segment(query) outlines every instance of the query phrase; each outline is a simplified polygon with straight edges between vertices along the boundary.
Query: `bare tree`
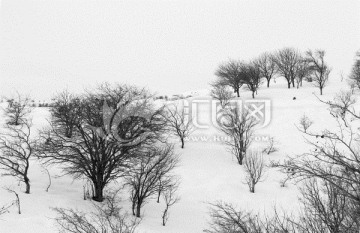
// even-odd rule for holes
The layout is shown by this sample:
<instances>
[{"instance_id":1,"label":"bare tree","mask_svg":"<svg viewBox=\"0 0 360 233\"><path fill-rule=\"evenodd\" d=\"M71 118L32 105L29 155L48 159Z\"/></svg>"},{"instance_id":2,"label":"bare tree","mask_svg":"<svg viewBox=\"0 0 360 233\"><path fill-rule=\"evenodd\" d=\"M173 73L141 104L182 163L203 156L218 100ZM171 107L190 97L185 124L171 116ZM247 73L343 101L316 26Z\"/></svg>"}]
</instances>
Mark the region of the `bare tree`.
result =
<instances>
[{"instance_id":1,"label":"bare tree","mask_svg":"<svg viewBox=\"0 0 360 233\"><path fill-rule=\"evenodd\" d=\"M5 110L5 115L7 119L7 123L11 125L18 125L22 123L24 119L26 119L30 112L31 112L31 108L30 104L31 100L30 97L26 96L22 96L21 94L17 92L15 98L7 98L8 105L6 109Z\"/></svg>"},{"instance_id":2,"label":"bare tree","mask_svg":"<svg viewBox=\"0 0 360 233\"><path fill-rule=\"evenodd\" d=\"M303 85L302 84L304 79L306 80L310 77L311 71L309 67L309 65L308 61L304 58L300 58L299 62L297 64L296 72L296 76L295 80L298 88Z\"/></svg>"},{"instance_id":3,"label":"bare tree","mask_svg":"<svg viewBox=\"0 0 360 233\"><path fill-rule=\"evenodd\" d=\"M265 164L262 154L257 152L251 151L251 153L248 153L244 160L244 166L246 174L245 178L250 190L250 192L254 193L255 191L255 185L259 182L260 182L264 174L266 165Z\"/></svg>"},{"instance_id":4,"label":"bare tree","mask_svg":"<svg viewBox=\"0 0 360 233\"><path fill-rule=\"evenodd\" d=\"M163 196L166 206L162 214L162 222L163 226L165 226L169 218L169 208L178 202L180 199L176 194L178 187L178 182L175 182L169 186L165 191Z\"/></svg>"},{"instance_id":5,"label":"bare tree","mask_svg":"<svg viewBox=\"0 0 360 233\"><path fill-rule=\"evenodd\" d=\"M55 220L59 227L60 232L67 233L135 233L138 226L140 222L136 219L132 219L121 211L121 208L118 207L118 203L111 197L107 197L104 204L94 204L95 211L89 213L85 213L77 211L72 209L54 208L54 210L58 215Z\"/></svg>"},{"instance_id":6,"label":"bare tree","mask_svg":"<svg viewBox=\"0 0 360 233\"><path fill-rule=\"evenodd\" d=\"M52 120L53 125L57 125L59 128L64 130L63 134L67 137L71 138L75 127L78 122L81 118L79 116L81 115L79 106L80 104L80 98L71 93L67 90L66 90L56 95L53 99L53 103L50 109Z\"/></svg>"},{"instance_id":7,"label":"bare tree","mask_svg":"<svg viewBox=\"0 0 360 233\"><path fill-rule=\"evenodd\" d=\"M147 145L155 143L160 140L164 132L165 126L162 109L155 109L151 103L152 97L145 90L130 86L120 85L113 87L107 84L103 84L94 91L90 91L82 97L79 107L79 116L80 120L76 122L71 139L64 134L64 129L52 123L50 129L42 134L42 152L40 158L42 158L45 164L58 164L62 167L65 174L69 174L76 178L81 178L86 177L93 182L94 194L93 199L97 201L103 201L103 191L107 184L123 176L130 167L130 161L138 155L134 152Z\"/></svg>"},{"instance_id":8,"label":"bare tree","mask_svg":"<svg viewBox=\"0 0 360 233\"><path fill-rule=\"evenodd\" d=\"M264 77L267 81L267 86L269 89L271 79L275 77L276 73L276 66L275 59L273 55L267 52L264 52L260 57L255 60L255 62L258 68L260 69L261 77Z\"/></svg>"},{"instance_id":9,"label":"bare tree","mask_svg":"<svg viewBox=\"0 0 360 233\"><path fill-rule=\"evenodd\" d=\"M254 128L257 124L257 120L251 116L249 112L245 110L240 111L239 107L234 109L228 110L224 113L224 121L220 125L220 130L226 134L231 140L223 142L230 148L230 150L236 158L239 164L241 165L243 164L243 160L246 156L246 152L250 145L253 140L252 135L253 137Z\"/></svg>"},{"instance_id":10,"label":"bare tree","mask_svg":"<svg viewBox=\"0 0 360 233\"><path fill-rule=\"evenodd\" d=\"M212 86L211 94L211 97L219 101L222 108L224 108L228 105L230 101L233 97L233 93L230 91L229 91L227 86L222 85L218 83L214 83L210 85Z\"/></svg>"},{"instance_id":11,"label":"bare tree","mask_svg":"<svg viewBox=\"0 0 360 233\"><path fill-rule=\"evenodd\" d=\"M312 121L305 115L303 115L300 119L299 123L302 130L306 133L308 129L313 123L313 121Z\"/></svg>"},{"instance_id":12,"label":"bare tree","mask_svg":"<svg viewBox=\"0 0 360 233\"><path fill-rule=\"evenodd\" d=\"M255 98L255 94L262 83L262 80L261 71L257 65L253 62L251 62L244 67L244 71L243 81L245 85L246 83L247 89L249 89L252 93L252 98Z\"/></svg>"},{"instance_id":13,"label":"bare tree","mask_svg":"<svg viewBox=\"0 0 360 233\"><path fill-rule=\"evenodd\" d=\"M359 89L360 89L360 51L358 52L357 52L354 64L353 65L350 75L350 79L353 84Z\"/></svg>"},{"instance_id":14,"label":"bare tree","mask_svg":"<svg viewBox=\"0 0 360 233\"><path fill-rule=\"evenodd\" d=\"M49 170L45 167L43 167L43 172L47 174L48 178L48 184L46 188L46 192L48 192L50 187L51 187L52 182L51 177Z\"/></svg>"},{"instance_id":15,"label":"bare tree","mask_svg":"<svg viewBox=\"0 0 360 233\"><path fill-rule=\"evenodd\" d=\"M31 137L31 122L27 120L21 120L18 125L8 125L10 124L5 125L4 131L0 133L0 168L6 172L2 175L13 176L25 183L26 187L25 193L30 194L30 180L28 176L30 165L30 160L36 153L36 143Z\"/></svg>"},{"instance_id":16,"label":"bare tree","mask_svg":"<svg viewBox=\"0 0 360 233\"><path fill-rule=\"evenodd\" d=\"M326 64L324 60L325 52L324 50L316 50L314 53L310 50L306 52L307 59L309 64L309 68L311 72L313 77L314 85L320 89L320 95L324 94L323 93L323 90L327 83L328 83L329 75L331 71L331 68Z\"/></svg>"},{"instance_id":17,"label":"bare tree","mask_svg":"<svg viewBox=\"0 0 360 233\"><path fill-rule=\"evenodd\" d=\"M243 84L242 77L243 77L243 73L242 69L243 63L240 61L231 60L229 61L219 66L219 67L215 73L215 74L218 78L218 83L225 86L230 86L235 91L233 92L237 94L237 97L241 97L239 91Z\"/></svg>"},{"instance_id":18,"label":"bare tree","mask_svg":"<svg viewBox=\"0 0 360 233\"><path fill-rule=\"evenodd\" d=\"M286 79L288 84L288 88L290 88L292 83L293 87L295 87L295 81L297 72L298 64L300 60L300 55L298 51L293 48L285 48L280 50L275 54L275 58L274 61L276 65L277 73L281 76L282 76Z\"/></svg>"},{"instance_id":19,"label":"bare tree","mask_svg":"<svg viewBox=\"0 0 360 233\"><path fill-rule=\"evenodd\" d=\"M185 139L194 131L194 129L191 116L187 113L186 114L185 109L183 106L181 107L175 104L171 104L173 105L170 105L166 108L165 117L167 120L167 124L169 128L174 134L180 138L181 146L181 148L184 148L185 143Z\"/></svg>"},{"instance_id":20,"label":"bare tree","mask_svg":"<svg viewBox=\"0 0 360 233\"><path fill-rule=\"evenodd\" d=\"M131 189L132 213L137 217L141 217L141 208L145 203L148 199L152 197L158 193L159 183L160 179L162 182L162 188L163 192L167 190L174 178L171 174L172 170L176 166L178 161L178 157L173 154L173 146L168 145L163 148L165 149L155 148L150 148L143 152L143 155L133 164L132 169L128 171L128 174L126 178L126 183Z\"/></svg>"}]
</instances>

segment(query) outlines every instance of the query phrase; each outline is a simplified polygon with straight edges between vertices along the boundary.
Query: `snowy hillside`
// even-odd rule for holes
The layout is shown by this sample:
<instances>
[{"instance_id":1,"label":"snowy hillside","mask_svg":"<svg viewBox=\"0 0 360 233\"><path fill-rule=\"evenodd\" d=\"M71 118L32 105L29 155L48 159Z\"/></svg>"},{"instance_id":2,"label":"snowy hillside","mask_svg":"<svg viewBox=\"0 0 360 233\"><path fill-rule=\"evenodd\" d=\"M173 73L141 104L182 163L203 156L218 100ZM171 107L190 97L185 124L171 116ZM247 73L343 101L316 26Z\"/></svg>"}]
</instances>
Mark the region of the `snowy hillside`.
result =
<instances>
[{"instance_id":1,"label":"snowy hillside","mask_svg":"<svg viewBox=\"0 0 360 233\"><path fill-rule=\"evenodd\" d=\"M170 217L167 226L161 226L161 215L165 203L157 203L154 199L144 206L143 213L143 218L138 232L149 233L200 233L207 225L209 203L220 200L232 203L239 207L262 213L271 212L275 206L287 210L296 212L299 204L297 187L293 184L289 183L287 187L280 187L280 181L284 176L274 168L269 168L266 173L264 181L256 185L256 193L250 193L247 186L244 182L244 169L236 163L235 159L221 142L215 138L222 134L211 125L208 129L200 129L194 132L185 144L185 148L181 149L177 138L168 138L175 143L176 152L180 157L180 163L175 172L181 179L179 194L181 200L170 209ZM271 106L271 120L269 125L256 131L259 138L274 137L277 142L278 151L266 156L267 164L271 161L279 161L288 156L295 156L307 151L309 147L304 141L303 135L295 127L301 116L305 114L314 121L313 130L333 129L336 125L324 104L319 101L315 95L324 100L330 100L342 89L346 89L346 83L333 78L329 86L325 88L323 96L319 96L318 90L307 83L300 89L286 89L286 83L279 79L268 88L262 87L256 96L256 100L270 100ZM55 215L51 208L57 207L70 208L86 211L90 210L91 202L83 200L83 180L74 180L68 176L58 177L62 173L55 166L49 169L52 179L52 183L48 192L45 191L48 183L48 176L37 161L33 161L30 168L30 176L32 187L31 194L24 194L23 184L12 177L0 177L0 187L9 187L17 191L20 196L22 214L18 214L15 206L10 208L10 212L1 216L0 223L0 232L13 233L49 233L58 232L53 219ZM32 114L33 123L35 128L40 129L46 126L49 113L46 108L35 108ZM4 205L15 199L14 194L0 188L0 205ZM121 194L123 209L130 212L129 193L125 189ZM199 116L206 120L210 118L210 105L205 105L200 109ZM259 140L252 145L252 149L261 149L265 147L267 142ZM251 99L251 92L243 90L240 95L243 100ZM205 97L199 95L191 99ZM111 184L115 187L122 184Z\"/></svg>"}]
</instances>

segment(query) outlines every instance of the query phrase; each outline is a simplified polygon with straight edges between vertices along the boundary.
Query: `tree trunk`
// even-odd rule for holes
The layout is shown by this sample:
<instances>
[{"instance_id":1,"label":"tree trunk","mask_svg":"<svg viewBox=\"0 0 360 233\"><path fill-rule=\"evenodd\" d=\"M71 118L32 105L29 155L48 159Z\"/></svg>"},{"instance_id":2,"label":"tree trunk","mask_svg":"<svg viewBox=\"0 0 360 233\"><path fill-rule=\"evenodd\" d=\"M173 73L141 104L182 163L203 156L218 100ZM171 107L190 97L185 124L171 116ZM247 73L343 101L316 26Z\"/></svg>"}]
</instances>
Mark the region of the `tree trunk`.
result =
<instances>
[{"instance_id":1,"label":"tree trunk","mask_svg":"<svg viewBox=\"0 0 360 233\"><path fill-rule=\"evenodd\" d=\"M323 89L321 87L320 89L320 95L324 94L323 93Z\"/></svg>"},{"instance_id":2,"label":"tree trunk","mask_svg":"<svg viewBox=\"0 0 360 233\"><path fill-rule=\"evenodd\" d=\"M241 165L243 164L243 160L244 156L243 151L244 150L240 149L239 154L237 160L238 158L238 162L240 166Z\"/></svg>"},{"instance_id":3,"label":"tree trunk","mask_svg":"<svg viewBox=\"0 0 360 233\"><path fill-rule=\"evenodd\" d=\"M140 218L141 214L140 216L141 208L141 202L138 202L136 208L136 217Z\"/></svg>"},{"instance_id":4,"label":"tree trunk","mask_svg":"<svg viewBox=\"0 0 360 233\"><path fill-rule=\"evenodd\" d=\"M102 202L104 199L103 194L104 184L101 182L94 182L93 180L94 185L94 189L95 193L93 197L94 202L95 201Z\"/></svg>"},{"instance_id":5,"label":"tree trunk","mask_svg":"<svg viewBox=\"0 0 360 233\"><path fill-rule=\"evenodd\" d=\"M254 100L255 96L255 92L252 92L252 97Z\"/></svg>"},{"instance_id":6,"label":"tree trunk","mask_svg":"<svg viewBox=\"0 0 360 233\"><path fill-rule=\"evenodd\" d=\"M26 189L25 193L28 194L30 194L30 181L28 177L24 177L24 181L26 185Z\"/></svg>"},{"instance_id":7,"label":"tree trunk","mask_svg":"<svg viewBox=\"0 0 360 233\"><path fill-rule=\"evenodd\" d=\"M267 79L267 88L269 88L270 83L270 79Z\"/></svg>"},{"instance_id":8,"label":"tree trunk","mask_svg":"<svg viewBox=\"0 0 360 233\"><path fill-rule=\"evenodd\" d=\"M184 139L185 138L181 137L181 147L183 150L184 146Z\"/></svg>"},{"instance_id":9,"label":"tree trunk","mask_svg":"<svg viewBox=\"0 0 360 233\"><path fill-rule=\"evenodd\" d=\"M159 187L158 192L157 203L159 203L162 189L162 187L161 178L159 181Z\"/></svg>"},{"instance_id":10,"label":"tree trunk","mask_svg":"<svg viewBox=\"0 0 360 233\"><path fill-rule=\"evenodd\" d=\"M236 89L237 97L240 97L239 90L240 89Z\"/></svg>"},{"instance_id":11,"label":"tree trunk","mask_svg":"<svg viewBox=\"0 0 360 233\"><path fill-rule=\"evenodd\" d=\"M168 206L166 206L166 208L163 213L162 218L163 222L162 220L163 223L163 226L167 225L166 224L166 220L167 216Z\"/></svg>"},{"instance_id":12,"label":"tree trunk","mask_svg":"<svg viewBox=\"0 0 360 233\"><path fill-rule=\"evenodd\" d=\"M243 164L244 152L244 144L243 137L244 136L240 135L240 144L239 153L238 162L241 166Z\"/></svg>"},{"instance_id":13,"label":"tree trunk","mask_svg":"<svg viewBox=\"0 0 360 233\"><path fill-rule=\"evenodd\" d=\"M135 209L136 203L134 200L132 203L132 211L134 217L135 215Z\"/></svg>"},{"instance_id":14,"label":"tree trunk","mask_svg":"<svg viewBox=\"0 0 360 233\"><path fill-rule=\"evenodd\" d=\"M288 81L288 89L292 88L291 87L291 82Z\"/></svg>"},{"instance_id":15,"label":"tree trunk","mask_svg":"<svg viewBox=\"0 0 360 233\"><path fill-rule=\"evenodd\" d=\"M66 128L65 136L68 138L71 138L72 136L72 129L70 126Z\"/></svg>"}]
</instances>

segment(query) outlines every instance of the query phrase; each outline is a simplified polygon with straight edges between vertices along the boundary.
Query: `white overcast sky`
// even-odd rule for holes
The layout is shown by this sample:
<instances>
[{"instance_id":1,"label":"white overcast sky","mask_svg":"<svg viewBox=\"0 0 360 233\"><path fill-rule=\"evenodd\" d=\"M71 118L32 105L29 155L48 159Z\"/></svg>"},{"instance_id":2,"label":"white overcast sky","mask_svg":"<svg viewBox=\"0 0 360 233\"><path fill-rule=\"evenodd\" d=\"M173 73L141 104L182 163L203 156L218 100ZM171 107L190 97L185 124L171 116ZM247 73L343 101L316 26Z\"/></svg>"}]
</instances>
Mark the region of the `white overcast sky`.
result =
<instances>
[{"instance_id":1,"label":"white overcast sky","mask_svg":"<svg viewBox=\"0 0 360 233\"><path fill-rule=\"evenodd\" d=\"M349 0L330 1L254 0L246 1L206 0L202 1L166 0L121 1L62 0L22 0L1 0L0 95L9 95L16 90L25 93L30 93L35 99L48 99L55 93L65 88L75 91L105 81L136 84L162 94L175 94L187 91L207 88L210 81L214 79L214 72L218 64L231 58L248 60L264 51L270 51L287 46L295 47L301 50L321 48L326 50L328 63L333 67L332 79L338 78L341 72L347 75L353 62L355 53L360 47L360 2Z\"/></svg>"}]
</instances>

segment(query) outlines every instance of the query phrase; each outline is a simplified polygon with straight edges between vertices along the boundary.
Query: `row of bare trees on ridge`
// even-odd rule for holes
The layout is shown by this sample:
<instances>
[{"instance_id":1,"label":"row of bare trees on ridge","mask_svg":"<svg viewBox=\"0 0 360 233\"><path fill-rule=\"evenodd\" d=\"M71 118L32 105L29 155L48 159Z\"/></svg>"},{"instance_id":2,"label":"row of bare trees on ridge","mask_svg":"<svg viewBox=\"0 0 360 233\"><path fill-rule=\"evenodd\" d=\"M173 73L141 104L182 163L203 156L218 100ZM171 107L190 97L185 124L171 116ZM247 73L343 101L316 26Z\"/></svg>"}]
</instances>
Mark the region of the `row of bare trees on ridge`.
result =
<instances>
[{"instance_id":1,"label":"row of bare trees on ridge","mask_svg":"<svg viewBox=\"0 0 360 233\"><path fill-rule=\"evenodd\" d=\"M240 60L231 60L220 65L214 74L218 77L211 85L213 86L213 93L218 94L223 93L226 87L231 88L236 95L240 98L240 89L244 86L252 92L252 97L255 98L255 94L263 82L266 81L268 87L270 87L270 81L278 77L282 77L286 79L289 88L302 86L303 80L311 81L320 91L320 95L322 95L324 89L328 82L331 69L325 61L325 50L306 51L305 54L300 53L297 49L287 47L272 53L266 52L262 54L257 58L247 62Z\"/></svg>"}]
</instances>

